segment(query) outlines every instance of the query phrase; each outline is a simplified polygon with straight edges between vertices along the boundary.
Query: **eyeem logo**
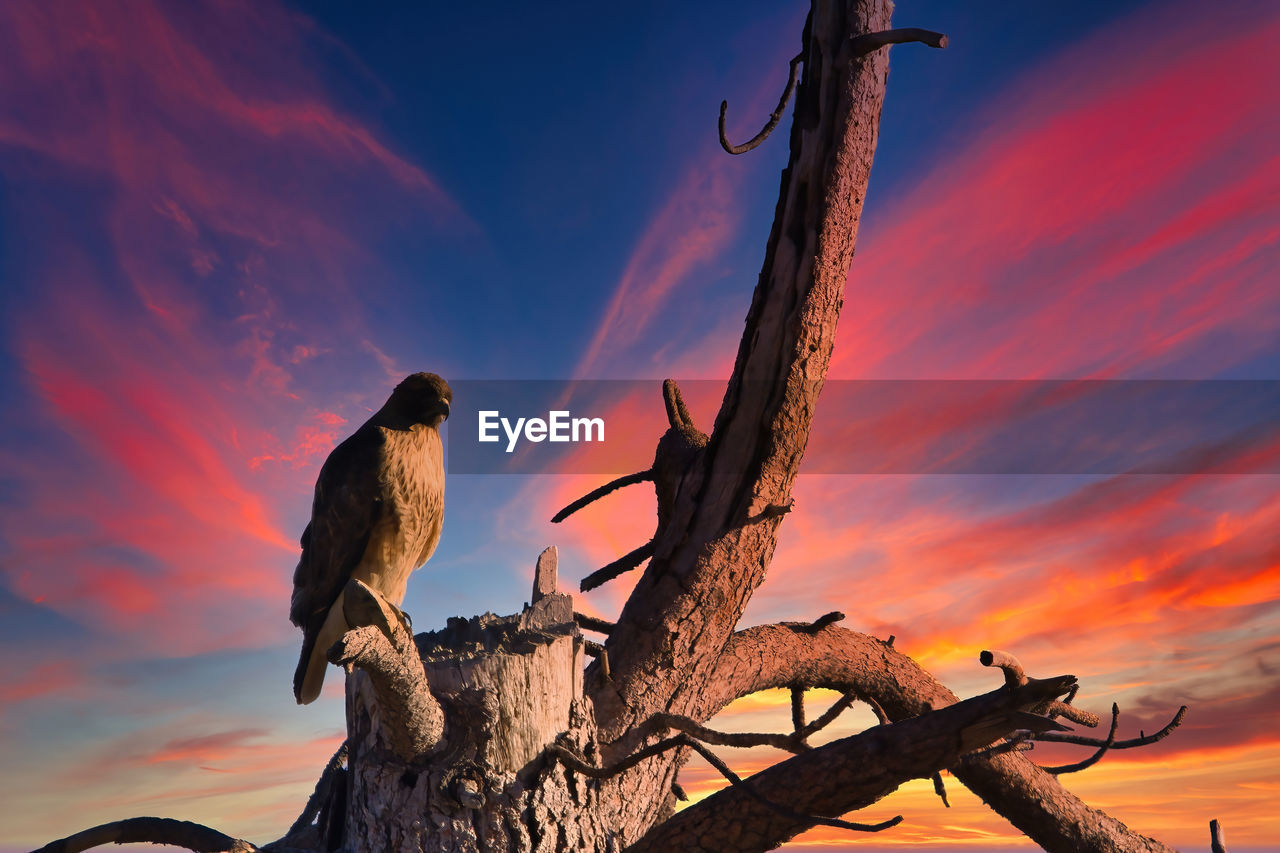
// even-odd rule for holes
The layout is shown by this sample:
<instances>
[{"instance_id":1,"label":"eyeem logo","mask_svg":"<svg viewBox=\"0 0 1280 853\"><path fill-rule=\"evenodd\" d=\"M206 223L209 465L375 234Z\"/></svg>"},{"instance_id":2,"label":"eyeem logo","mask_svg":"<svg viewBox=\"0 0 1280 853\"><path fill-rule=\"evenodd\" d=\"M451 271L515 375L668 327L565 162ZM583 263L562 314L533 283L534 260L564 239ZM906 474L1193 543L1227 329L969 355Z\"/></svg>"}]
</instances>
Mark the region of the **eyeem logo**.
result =
<instances>
[{"instance_id":1,"label":"eyeem logo","mask_svg":"<svg viewBox=\"0 0 1280 853\"><path fill-rule=\"evenodd\" d=\"M549 411L547 420L540 418L518 418L513 425L509 419L501 416L498 410L483 410L478 412L478 441L484 443L495 443L500 441L499 428L505 433L507 441L506 452L511 454L522 435L525 440L536 443L546 440L557 443L576 442L603 442L605 425L603 418L573 418L568 410Z\"/></svg>"}]
</instances>

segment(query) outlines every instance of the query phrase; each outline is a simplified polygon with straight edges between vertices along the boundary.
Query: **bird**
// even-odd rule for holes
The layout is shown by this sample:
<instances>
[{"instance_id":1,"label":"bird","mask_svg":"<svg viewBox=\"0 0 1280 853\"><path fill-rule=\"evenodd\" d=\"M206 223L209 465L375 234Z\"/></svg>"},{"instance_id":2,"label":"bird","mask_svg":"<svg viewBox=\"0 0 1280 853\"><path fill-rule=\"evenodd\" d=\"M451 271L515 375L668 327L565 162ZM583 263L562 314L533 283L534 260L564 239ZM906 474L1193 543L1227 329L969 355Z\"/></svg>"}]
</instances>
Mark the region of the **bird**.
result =
<instances>
[{"instance_id":1,"label":"bird","mask_svg":"<svg viewBox=\"0 0 1280 853\"><path fill-rule=\"evenodd\" d=\"M325 677L328 649L349 629L343 612L344 588L353 577L368 585L399 610L410 574L429 560L440 539L443 521L445 476L440 426L448 416L453 391L437 374L418 372L399 382L384 405L329 454L317 477L310 521L301 536L302 553L295 571L290 620L304 632L301 654L294 678L294 694L298 704L309 704L318 697Z\"/></svg>"}]
</instances>

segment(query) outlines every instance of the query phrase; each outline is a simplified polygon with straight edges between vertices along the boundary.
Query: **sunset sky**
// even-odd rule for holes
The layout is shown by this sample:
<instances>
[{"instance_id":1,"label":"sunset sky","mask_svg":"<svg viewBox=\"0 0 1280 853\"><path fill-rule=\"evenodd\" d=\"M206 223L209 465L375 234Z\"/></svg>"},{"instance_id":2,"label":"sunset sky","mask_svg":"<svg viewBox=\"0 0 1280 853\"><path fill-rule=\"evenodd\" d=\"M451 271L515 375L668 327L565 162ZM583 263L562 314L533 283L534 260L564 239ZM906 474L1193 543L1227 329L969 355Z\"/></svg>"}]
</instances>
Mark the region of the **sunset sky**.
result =
<instances>
[{"instance_id":1,"label":"sunset sky","mask_svg":"<svg viewBox=\"0 0 1280 853\"><path fill-rule=\"evenodd\" d=\"M329 677L321 701L298 708L290 689L301 634L287 621L291 579L319 465L408 372L430 369L451 380L630 379L649 390L612 399L608 416L661 427L660 379L723 380L729 374L773 213L787 134L740 158L725 155L714 138L718 102L728 99L730 138L750 138L774 106L807 9L801 2L406 4L380 12L341 2L30 2L0 3L0 635L8 666L0 680L0 853L15 853L107 820L146 814L195 820L262 844L287 830L343 733L342 679ZM882 131L830 375L843 380L1280 380L1280 6L1264 2L901 3L894 23L948 32L950 48L894 47ZM1186 850L1208 850L1208 819L1222 821L1232 850L1280 850L1280 431L1228 416L1210 438L1181 420L1153 418L1151 446L1210 452L1234 473L1180 465L1161 475L1106 471L937 473L928 452L967 430L1011 423L1025 411L1024 382L992 395L863 412L832 397L814 421L814 447L908 443L915 463L888 473L801 473L768 579L752 600L742 626L844 610L847 627L886 636L964 697L1000 683L976 662L981 648L1013 651L1034 675L1077 674L1084 708L1121 707L1121 738L1160 728L1183 703L1191 712L1173 737L1064 779L1070 789L1138 830ZM404 600L420 631L456 615L516 612L527 599L535 555L557 543L563 587L646 541L654 526L652 490L632 487L555 526L546 520L562 505L608 478L545 466L541 475L450 474L443 542ZM873 839L816 829L787 849L1031 849L1010 826L949 778L950 810L915 782L855 818L906 822ZM763 694L736 703L714 725L756 731L789 727L786 696ZM578 598L578 608L610 618L622 608L631 578ZM681 776L691 795L706 795L720 780L695 758ZM777 758L767 751L720 752L741 775ZM1072 433L1105 448L1114 425L1071 424ZM709 428L719 400L691 393L698 423ZM831 731L847 735L874 721L856 709Z\"/></svg>"}]
</instances>

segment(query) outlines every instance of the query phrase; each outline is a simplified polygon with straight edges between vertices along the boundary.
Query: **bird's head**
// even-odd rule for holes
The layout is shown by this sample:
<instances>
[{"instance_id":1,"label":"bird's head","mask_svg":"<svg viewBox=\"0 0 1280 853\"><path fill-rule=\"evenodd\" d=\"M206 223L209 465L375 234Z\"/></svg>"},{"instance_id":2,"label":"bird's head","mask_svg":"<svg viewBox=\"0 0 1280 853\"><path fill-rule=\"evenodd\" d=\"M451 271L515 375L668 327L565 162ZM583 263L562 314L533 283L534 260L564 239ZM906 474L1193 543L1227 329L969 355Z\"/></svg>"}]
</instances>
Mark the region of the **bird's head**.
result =
<instances>
[{"instance_id":1,"label":"bird's head","mask_svg":"<svg viewBox=\"0 0 1280 853\"><path fill-rule=\"evenodd\" d=\"M397 385L386 405L411 423L422 423L436 428L449 416L452 393L446 381L436 374L419 372L410 375Z\"/></svg>"}]
</instances>

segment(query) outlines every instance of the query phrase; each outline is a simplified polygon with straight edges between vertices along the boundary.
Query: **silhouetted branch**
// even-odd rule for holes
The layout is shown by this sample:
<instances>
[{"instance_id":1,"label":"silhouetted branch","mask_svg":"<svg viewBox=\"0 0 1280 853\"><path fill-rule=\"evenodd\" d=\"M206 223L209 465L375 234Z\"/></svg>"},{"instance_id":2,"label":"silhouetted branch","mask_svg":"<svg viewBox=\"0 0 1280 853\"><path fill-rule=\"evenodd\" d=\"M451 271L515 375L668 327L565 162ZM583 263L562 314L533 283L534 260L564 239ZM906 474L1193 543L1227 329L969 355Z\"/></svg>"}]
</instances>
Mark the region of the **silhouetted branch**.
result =
<instances>
[{"instance_id":1,"label":"silhouetted branch","mask_svg":"<svg viewBox=\"0 0 1280 853\"><path fill-rule=\"evenodd\" d=\"M940 771L932 774L932 779L935 793L941 800L946 808L950 808L950 806L942 776Z\"/></svg>"},{"instance_id":2,"label":"silhouetted branch","mask_svg":"<svg viewBox=\"0 0 1280 853\"><path fill-rule=\"evenodd\" d=\"M597 500L621 488L631 485L653 480L653 470L646 470L620 477L593 490L586 495L574 501L555 514L550 520L554 523L560 523L569 516Z\"/></svg>"},{"instance_id":3,"label":"silhouetted branch","mask_svg":"<svg viewBox=\"0 0 1280 853\"><path fill-rule=\"evenodd\" d=\"M1113 703L1111 726L1107 737L1098 750L1091 756L1078 763L1053 767L1042 767L1046 772L1056 775L1078 772L1096 764L1114 744L1119 720L1119 712L1118 705Z\"/></svg>"},{"instance_id":4,"label":"silhouetted branch","mask_svg":"<svg viewBox=\"0 0 1280 853\"><path fill-rule=\"evenodd\" d=\"M209 827L196 823L165 818L137 817L96 826L46 845L34 853L76 853L106 844L149 843L181 847L200 853L253 853L259 849L251 843L231 837Z\"/></svg>"},{"instance_id":5,"label":"silhouetted branch","mask_svg":"<svg viewBox=\"0 0 1280 853\"><path fill-rule=\"evenodd\" d=\"M1179 710L1168 724L1159 731L1149 736L1142 734L1137 738L1114 742L1109 748L1113 750L1125 749L1145 746L1162 740L1181 724L1188 709L1187 706L1181 706ZM1052 733L1047 733L1036 737L1037 741L1073 744L1098 747L1103 745L1104 741L1100 739L1068 734Z\"/></svg>"},{"instance_id":6,"label":"silhouetted branch","mask_svg":"<svg viewBox=\"0 0 1280 853\"><path fill-rule=\"evenodd\" d=\"M790 59L788 81L776 108L761 131L748 141L740 145L731 144L727 139L725 127L725 120L727 108L727 101L722 101L719 117L718 128L720 144L727 153L739 155L758 147L770 134L778 124L795 89L798 79L798 68L804 58L802 53Z\"/></svg>"},{"instance_id":7,"label":"silhouetted branch","mask_svg":"<svg viewBox=\"0 0 1280 853\"><path fill-rule=\"evenodd\" d=\"M902 821L901 815L879 824L861 824L815 815L807 815L796 812L766 798L735 773L717 756L705 746L688 735L682 733L660 741L636 752L626 758L606 767L596 767L560 744L549 746L549 752L571 769L590 778L603 779L618 775L645 760L674 748L688 748L698 753L737 789L742 791L769 810L789 820L862 832L878 832L896 825Z\"/></svg>"}]
</instances>

